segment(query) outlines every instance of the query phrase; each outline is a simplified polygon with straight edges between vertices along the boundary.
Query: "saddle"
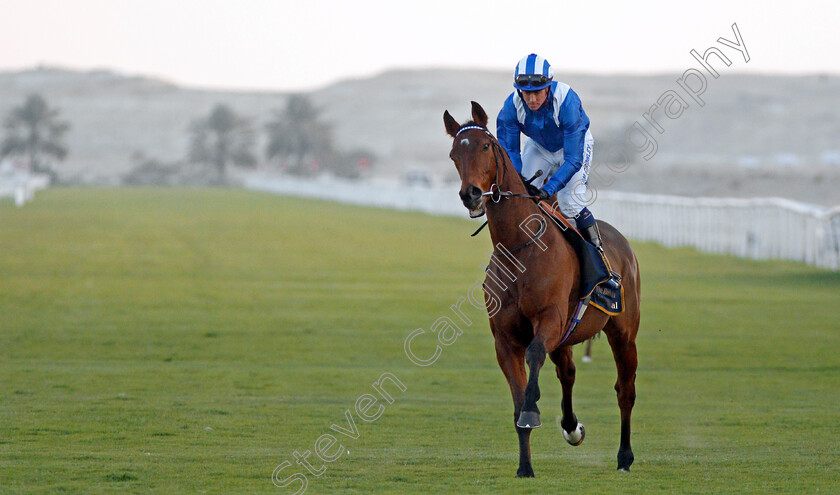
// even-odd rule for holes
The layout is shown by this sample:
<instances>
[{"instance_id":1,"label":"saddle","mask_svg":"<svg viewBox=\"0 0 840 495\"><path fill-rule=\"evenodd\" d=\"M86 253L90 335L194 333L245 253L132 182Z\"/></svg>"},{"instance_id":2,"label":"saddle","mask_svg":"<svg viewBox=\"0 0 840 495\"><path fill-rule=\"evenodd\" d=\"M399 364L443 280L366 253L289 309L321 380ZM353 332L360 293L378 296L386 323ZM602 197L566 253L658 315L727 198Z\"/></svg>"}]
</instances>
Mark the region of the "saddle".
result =
<instances>
[{"instance_id":1,"label":"saddle","mask_svg":"<svg viewBox=\"0 0 840 495\"><path fill-rule=\"evenodd\" d=\"M578 309L572 322L576 324L589 304L609 315L613 316L623 312L624 304L624 295L623 286L618 282L618 288L614 288L604 283L610 280L611 266L605 253L586 241L575 225L551 204L546 201L540 201L538 205L545 216L549 218L560 230L577 254L580 264L581 277Z\"/></svg>"}]
</instances>

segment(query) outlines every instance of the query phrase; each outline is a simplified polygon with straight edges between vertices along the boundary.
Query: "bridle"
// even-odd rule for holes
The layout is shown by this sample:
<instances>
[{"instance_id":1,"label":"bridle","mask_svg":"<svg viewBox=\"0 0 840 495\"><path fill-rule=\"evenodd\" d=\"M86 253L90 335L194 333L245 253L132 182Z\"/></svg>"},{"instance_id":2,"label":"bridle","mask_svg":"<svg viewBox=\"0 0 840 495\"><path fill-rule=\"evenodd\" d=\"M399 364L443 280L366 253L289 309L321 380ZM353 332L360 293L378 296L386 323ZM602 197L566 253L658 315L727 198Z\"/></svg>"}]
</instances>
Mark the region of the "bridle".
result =
<instances>
[{"instance_id":1,"label":"bridle","mask_svg":"<svg viewBox=\"0 0 840 495\"><path fill-rule=\"evenodd\" d=\"M499 184L499 171L502 170L502 179L504 179L504 167L500 166L501 145L498 141L488 129L482 126L476 125L467 125L460 128L455 135L455 138L463 132L469 130L480 130L486 133L490 138L491 143L493 147L493 151L496 168L496 174L489 191L481 192L481 197L489 197L494 203L498 203L503 199L507 199L515 197L519 197L531 199L540 199L539 196L508 191L501 191ZM513 249L509 252L516 252L536 242L546 231L546 227L545 220L541 217L540 229L535 237L524 244ZM470 237L476 236L488 223L486 220Z\"/></svg>"},{"instance_id":2,"label":"bridle","mask_svg":"<svg viewBox=\"0 0 840 495\"><path fill-rule=\"evenodd\" d=\"M499 171L502 170L502 179L504 179L504 167L500 166L501 145L498 141L488 129L482 126L476 125L469 125L461 127L455 135L455 138L463 132L469 130L480 130L486 133L490 138L491 143L493 147L493 151L496 168L496 175L489 191L481 192L481 197L489 197L495 203L499 203L502 199L506 199L514 197L520 197L532 199L537 199L540 197L534 195L519 193L515 193L511 191L501 191L499 185Z\"/></svg>"}]
</instances>

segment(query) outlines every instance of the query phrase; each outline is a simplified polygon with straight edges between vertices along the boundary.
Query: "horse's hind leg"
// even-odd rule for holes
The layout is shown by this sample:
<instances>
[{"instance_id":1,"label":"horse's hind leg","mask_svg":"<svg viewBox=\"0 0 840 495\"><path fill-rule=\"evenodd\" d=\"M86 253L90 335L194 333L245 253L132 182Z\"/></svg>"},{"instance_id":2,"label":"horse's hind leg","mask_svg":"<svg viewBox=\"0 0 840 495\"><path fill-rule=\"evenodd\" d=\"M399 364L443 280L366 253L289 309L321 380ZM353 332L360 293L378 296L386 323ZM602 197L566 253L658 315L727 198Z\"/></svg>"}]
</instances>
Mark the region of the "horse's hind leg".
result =
<instances>
[{"instance_id":1,"label":"horse's hind leg","mask_svg":"<svg viewBox=\"0 0 840 495\"><path fill-rule=\"evenodd\" d=\"M592 337L586 341L585 352L583 357L582 358L582 362L587 363L592 361L591 354L592 344L595 338L594 336Z\"/></svg>"},{"instance_id":2,"label":"horse's hind leg","mask_svg":"<svg viewBox=\"0 0 840 495\"><path fill-rule=\"evenodd\" d=\"M549 355L551 360L555 363L557 376L561 383L562 389L562 413L561 426L563 430L564 437L572 446L578 446L583 442L585 435L583 424L578 422L577 418L573 411L572 398L572 390L575 382L576 370L572 357L572 352L571 347L562 347L552 351Z\"/></svg>"},{"instance_id":3,"label":"horse's hind leg","mask_svg":"<svg viewBox=\"0 0 840 495\"><path fill-rule=\"evenodd\" d=\"M604 329L612 349L617 368L618 375L615 387L621 414L621 424L620 445L617 457L618 465L617 470L628 471L634 459L630 441L631 429L631 412L635 402L635 381L637 365L637 354L635 342L635 338L638 327L638 318L633 325L631 321L621 329L615 319L611 319Z\"/></svg>"}]
</instances>

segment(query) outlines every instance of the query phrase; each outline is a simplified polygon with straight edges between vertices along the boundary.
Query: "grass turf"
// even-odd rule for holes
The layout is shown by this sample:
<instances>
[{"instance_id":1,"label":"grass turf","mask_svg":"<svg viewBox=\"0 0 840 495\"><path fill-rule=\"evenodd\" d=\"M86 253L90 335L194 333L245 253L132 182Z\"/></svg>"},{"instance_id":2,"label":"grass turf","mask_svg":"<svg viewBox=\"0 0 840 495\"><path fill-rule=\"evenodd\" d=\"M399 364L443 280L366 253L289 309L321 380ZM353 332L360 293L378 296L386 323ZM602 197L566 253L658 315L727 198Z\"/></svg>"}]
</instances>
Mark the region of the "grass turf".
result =
<instances>
[{"instance_id":1,"label":"grass turf","mask_svg":"<svg viewBox=\"0 0 840 495\"><path fill-rule=\"evenodd\" d=\"M278 473L278 481L302 472L308 482L306 493L838 493L840 453L840 274L790 263L750 261L634 242L642 270L643 304L633 441L636 461L630 474L615 472L619 415L613 388L616 373L605 338L595 342L593 364L579 364L574 407L587 428L587 439L578 449L565 444L555 422L560 410L560 387L550 366L541 374L543 426L531 435L535 480L514 479L518 456L508 387L496 363L485 312L462 305L472 324L427 368L410 363L403 343L414 328L427 331L413 342L416 353L429 356L435 348L431 326L479 280L491 246L486 236L469 239L475 222L281 197L238 190L145 189L68 189L47 190L22 209L0 203L0 493L294 493L302 484L272 485L272 472L286 460L293 464ZM383 373L392 373L407 389L385 385L393 397L376 421L362 421L354 407ZM336 436L345 454L330 464L308 456L317 477L293 462L327 433ZM354 440L329 429L333 425L346 427L349 409L359 436Z\"/></svg>"}]
</instances>

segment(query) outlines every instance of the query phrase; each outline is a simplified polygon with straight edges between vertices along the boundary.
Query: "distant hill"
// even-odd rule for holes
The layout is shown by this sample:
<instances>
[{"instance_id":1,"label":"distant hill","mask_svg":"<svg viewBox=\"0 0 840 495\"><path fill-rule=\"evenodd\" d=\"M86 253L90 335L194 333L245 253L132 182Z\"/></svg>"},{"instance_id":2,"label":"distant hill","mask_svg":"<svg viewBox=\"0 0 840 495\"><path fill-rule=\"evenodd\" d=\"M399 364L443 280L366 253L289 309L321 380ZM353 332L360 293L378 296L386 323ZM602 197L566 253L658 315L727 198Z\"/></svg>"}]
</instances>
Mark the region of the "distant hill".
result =
<instances>
[{"instance_id":1,"label":"distant hill","mask_svg":"<svg viewBox=\"0 0 840 495\"><path fill-rule=\"evenodd\" d=\"M709 78L702 108L683 94L689 106L676 121L658 115L665 132L654 136L659 147L657 155L625 175L634 189L643 189L649 175L690 176L687 183L696 182L698 173L716 176L726 170L748 182L751 175L831 177L840 167L840 114L840 76L811 76L747 75L722 71L719 79ZM177 86L160 80L101 71L81 72L45 68L15 73L0 73L0 117L22 102L29 93L40 93L73 126L65 138L71 155L58 167L62 178L82 182L114 183L133 166L132 155L139 152L167 162L185 157L189 143L188 125L195 119L206 115L216 103L224 103L252 120L260 134L275 109L281 109L290 94L281 92L211 91ZM511 90L510 74L504 71L403 70L387 72L370 78L348 80L307 93L322 110L322 118L332 125L338 145L348 148L365 147L377 152L376 174L397 177L412 169L424 169L438 179L455 175L447 156L451 142L443 130L442 115L447 108L458 120L467 120L471 99L482 104L492 119ZM580 95L592 123L596 161L610 158L626 131L637 121L649 127L643 116L668 89L678 91L677 74L623 75L560 74L557 78L571 85ZM684 192L679 185L667 192ZM262 158L262 135L257 153ZM666 179L661 187L670 187Z\"/></svg>"},{"instance_id":2,"label":"distant hill","mask_svg":"<svg viewBox=\"0 0 840 495\"><path fill-rule=\"evenodd\" d=\"M269 109L283 105L285 94L220 92L183 88L158 80L140 77L129 77L106 71L79 72L51 69L42 69L17 73L0 73L0 115L5 116L12 107L20 105L29 93L40 93L52 107L58 107L62 119L68 121L72 127L65 138L70 155L57 167L61 176L84 182L113 182L133 165L131 155L138 152L166 161L179 160L187 154L189 146L189 125L195 119L206 116L216 103L227 103L237 111L247 116L269 119Z\"/></svg>"},{"instance_id":3,"label":"distant hill","mask_svg":"<svg viewBox=\"0 0 840 495\"><path fill-rule=\"evenodd\" d=\"M664 134L653 133L660 149L650 163L674 165L732 165L740 163L748 167L765 167L818 164L824 154L840 151L840 117L837 106L840 101L840 77L818 76L803 77L746 75L722 73L718 80L709 77L702 107L683 93L684 98L690 105L678 119L670 120L659 112L654 115L664 129ZM471 99L481 103L493 119L513 87L508 72L487 72L430 70L389 72L374 78L344 82L315 93L316 100L324 103L345 139L364 142L395 158L432 163L447 155L450 142L444 137L441 115L446 108L459 120L467 120ZM664 92L678 89L676 74L647 76L565 74L557 77L572 86L581 97L596 140L596 158L603 140L621 141L625 132L637 121L649 128L643 116Z\"/></svg>"}]
</instances>

